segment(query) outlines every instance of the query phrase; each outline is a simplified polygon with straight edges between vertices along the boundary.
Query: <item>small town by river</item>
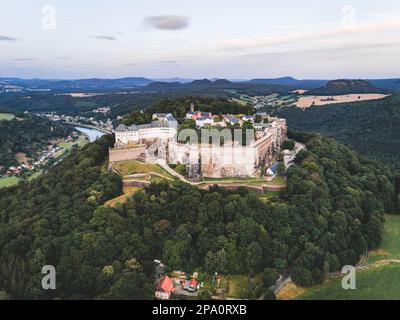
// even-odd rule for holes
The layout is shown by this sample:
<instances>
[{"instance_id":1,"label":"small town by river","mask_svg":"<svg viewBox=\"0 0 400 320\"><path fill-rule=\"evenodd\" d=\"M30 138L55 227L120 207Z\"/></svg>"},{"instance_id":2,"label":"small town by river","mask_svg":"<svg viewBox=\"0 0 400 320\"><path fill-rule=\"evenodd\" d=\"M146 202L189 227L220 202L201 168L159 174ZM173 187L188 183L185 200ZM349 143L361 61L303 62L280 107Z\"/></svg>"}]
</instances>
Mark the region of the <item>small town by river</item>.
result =
<instances>
[{"instance_id":1,"label":"small town by river","mask_svg":"<svg viewBox=\"0 0 400 320\"><path fill-rule=\"evenodd\" d=\"M88 141L93 142L100 138L102 136L106 134L106 133L100 131L95 129L80 127L75 125L74 129L78 131L82 134L87 138L86 142L84 138L79 140L77 143L79 146L83 146ZM15 185L20 181L20 176L16 175L5 177L0 177L0 188L7 187ZM55 158L58 160L54 163L58 163L63 158L62 154L68 150L69 150L73 143L64 144L61 150L55 154ZM36 178L41 175L45 171L42 169L35 171L30 175L26 178L30 181Z\"/></svg>"}]
</instances>

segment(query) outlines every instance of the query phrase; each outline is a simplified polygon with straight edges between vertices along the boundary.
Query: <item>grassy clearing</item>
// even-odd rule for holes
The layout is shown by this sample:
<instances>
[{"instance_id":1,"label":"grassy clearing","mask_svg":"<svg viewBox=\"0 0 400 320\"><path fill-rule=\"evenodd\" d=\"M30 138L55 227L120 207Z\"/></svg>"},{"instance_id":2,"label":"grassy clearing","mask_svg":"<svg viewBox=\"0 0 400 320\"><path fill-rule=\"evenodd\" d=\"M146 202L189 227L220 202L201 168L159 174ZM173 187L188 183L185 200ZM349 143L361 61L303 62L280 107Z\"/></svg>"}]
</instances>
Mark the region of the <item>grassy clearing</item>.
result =
<instances>
[{"instance_id":1,"label":"grassy clearing","mask_svg":"<svg viewBox=\"0 0 400 320\"><path fill-rule=\"evenodd\" d=\"M106 206L115 207L118 203L122 204L127 202L130 197L135 193L141 190L142 190L142 188L134 187L125 187L124 186L123 191L124 194L120 196L110 200L105 203Z\"/></svg>"},{"instance_id":2,"label":"grassy clearing","mask_svg":"<svg viewBox=\"0 0 400 320\"><path fill-rule=\"evenodd\" d=\"M232 101L239 104L243 106L246 106L248 102L244 100L237 98L232 98L231 101Z\"/></svg>"},{"instance_id":3,"label":"grassy clearing","mask_svg":"<svg viewBox=\"0 0 400 320\"><path fill-rule=\"evenodd\" d=\"M293 283L288 283L281 289L277 296L277 299L280 300L292 300L306 293L306 289L298 287Z\"/></svg>"},{"instance_id":4,"label":"grassy clearing","mask_svg":"<svg viewBox=\"0 0 400 320\"><path fill-rule=\"evenodd\" d=\"M243 298L244 291L249 285L250 281L254 281L255 284L259 284L262 280L262 279L261 275L257 275L253 278L250 278L246 275L233 275L231 276L220 276L220 288L226 288L228 289L227 293L227 297L232 298L240 299Z\"/></svg>"},{"instance_id":5,"label":"grassy clearing","mask_svg":"<svg viewBox=\"0 0 400 320\"><path fill-rule=\"evenodd\" d=\"M80 135L78 139L74 142L68 142L64 140L60 140L62 141L57 143L59 147L66 151L69 150L71 150L74 145L78 145L79 149L80 148L84 146L89 142L85 135Z\"/></svg>"},{"instance_id":6,"label":"grassy clearing","mask_svg":"<svg viewBox=\"0 0 400 320\"><path fill-rule=\"evenodd\" d=\"M267 192L261 195L257 194L259 193L254 193L259 196L259 199L265 202L270 201L268 200L279 198L280 194L280 192Z\"/></svg>"},{"instance_id":7,"label":"grassy clearing","mask_svg":"<svg viewBox=\"0 0 400 320\"><path fill-rule=\"evenodd\" d=\"M323 285L308 289L299 299L306 300L384 300L396 300L400 299L400 293L399 289L400 283L400 279L399 275L400 271L400 264L391 264L379 268L366 270L357 273L357 290L343 290L341 284L341 279L336 279L328 282Z\"/></svg>"},{"instance_id":8,"label":"grassy clearing","mask_svg":"<svg viewBox=\"0 0 400 320\"><path fill-rule=\"evenodd\" d=\"M400 216L387 215L385 216L386 222L385 221L384 239L381 248L370 253L370 256L368 262L373 263L380 260L391 259L400 259Z\"/></svg>"},{"instance_id":9,"label":"grassy clearing","mask_svg":"<svg viewBox=\"0 0 400 320\"><path fill-rule=\"evenodd\" d=\"M17 184L20 178L13 176L11 177L1 178L0 181L0 188L3 188L12 186Z\"/></svg>"},{"instance_id":10,"label":"grassy clearing","mask_svg":"<svg viewBox=\"0 0 400 320\"><path fill-rule=\"evenodd\" d=\"M25 153L20 152L15 155L16 160L21 164L26 163L31 159L27 157Z\"/></svg>"},{"instance_id":11,"label":"grassy clearing","mask_svg":"<svg viewBox=\"0 0 400 320\"><path fill-rule=\"evenodd\" d=\"M7 121L11 120L15 118L15 115L7 113L0 113L0 121Z\"/></svg>"},{"instance_id":12,"label":"grassy clearing","mask_svg":"<svg viewBox=\"0 0 400 320\"><path fill-rule=\"evenodd\" d=\"M28 181L32 181L40 176L43 172L43 170L37 170L39 171L35 171L33 174L28 177Z\"/></svg>"},{"instance_id":13,"label":"grassy clearing","mask_svg":"<svg viewBox=\"0 0 400 320\"><path fill-rule=\"evenodd\" d=\"M132 177L126 176L125 175L124 180L130 181L128 180L141 181L149 182L158 183L167 179L162 177L156 176L154 176L149 174L143 177Z\"/></svg>"},{"instance_id":14,"label":"grassy clearing","mask_svg":"<svg viewBox=\"0 0 400 320\"><path fill-rule=\"evenodd\" d=\"M285 186L286 182L285 178L281 177L275 177L272 181L268 181L264 179L260 178L241 178L233 177L231 178L205 178L204 181L208 183L227 184L240 184L257 185L261 185L270 186L268 185Z\"/></svg>"},{"instance_id":15,"label":"grassy clearing","mask_svg":"<svg viewBox=\"0 0 400 320\"><path fill-rule=\"evenodd\" d=\"M16 185L17 185L20 180L20 178L16 176L10 176L12 177L0 178L0 189L3 188L10 187ZM28 181L32 181L40 176L43 172L42 170L39 170L34 172L29 176L27 177Z\"/></svg>"},{"instance_id":16,"label":"grassy clearing","mask_svg":"<svg viewBox=\"0 0 400 320\"><path fill-rule=\"evenodd\" d=\"M135 160L131 160L133 161L126 161L113 164L114 168L120 172L123 176L130 175L138 173L156 173L161 175L166 178L171 179L173 179L172 175L171 175L160 166L155 164L150 164L142 162Z\"/></svg>"}]
</instances>

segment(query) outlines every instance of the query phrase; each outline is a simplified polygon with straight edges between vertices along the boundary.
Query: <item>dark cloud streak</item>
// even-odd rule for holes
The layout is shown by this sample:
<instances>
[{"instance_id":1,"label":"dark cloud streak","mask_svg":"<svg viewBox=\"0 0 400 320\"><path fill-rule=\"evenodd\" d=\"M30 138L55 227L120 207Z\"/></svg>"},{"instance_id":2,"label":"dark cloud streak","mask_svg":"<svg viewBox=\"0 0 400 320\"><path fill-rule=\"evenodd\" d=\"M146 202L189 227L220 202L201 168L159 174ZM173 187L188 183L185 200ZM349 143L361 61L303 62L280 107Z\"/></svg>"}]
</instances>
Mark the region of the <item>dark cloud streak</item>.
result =
<instances>
[{"instance_id":1,"label":"dark cloud streak","mask_svg":"<svg viewBox=\"0 0 400 320\"><path fill-rule=\"evenodd\" d=\"M113 36L99 35L89 35L89 38L101 40L115 41L117 38Z\"/></svg>"},{"instance_id":2,"label":"dark cloud streak","mask_svg":"<svg viewBox=\"0 0 400 320\"><path fill-rule=\"evenodd\" d=\"M172 15L165 15L163 16L154 16L146 17L144 21L146 25L151 27L155 29L164 30L171 30L169 31L177 30L181 30L187 28L189 25L189 18L184 16Z\"/></svg>"},{"instance_id":3,"label":"dark cloud streak","mask_svg":"<svg viewBox=\"0 0 400 320\"><path fill-rule=\"evenodd\" d=\"M12 37L1 35L0 36L0 41L17 41L17 39Z\"/></svg>"},{"instance_id":4,"label":"dark cloud streak","mask_svg":"<svg viewBox=\"0 0 400 320\"><path fill-rule=\"evenodd\" d=\"M35 61L38 59L34 58L17 58L13 59L14 61L27 62L31 61Z\"/></svg>"}]
</instances>

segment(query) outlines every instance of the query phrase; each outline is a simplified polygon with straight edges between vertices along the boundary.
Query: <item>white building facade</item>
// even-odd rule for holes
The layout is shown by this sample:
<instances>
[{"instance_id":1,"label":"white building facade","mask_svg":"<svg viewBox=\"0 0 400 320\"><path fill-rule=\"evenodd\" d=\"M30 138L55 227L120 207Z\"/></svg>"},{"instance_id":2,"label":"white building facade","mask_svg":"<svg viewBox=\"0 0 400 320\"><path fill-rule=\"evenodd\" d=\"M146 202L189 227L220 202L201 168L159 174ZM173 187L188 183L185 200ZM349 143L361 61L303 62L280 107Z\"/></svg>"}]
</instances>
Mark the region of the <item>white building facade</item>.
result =
<instances>
[{"instance_id":1,"label":"white building facade","mask_svg":"<svg viewBox=\"0 0 400 320\"><path fill-rule=\"evenodd\" d=\"M153 121L152 123L143 125L136 125L126 126L122 124L117 127L114 131L116 143L116 146L121 146L126 145L130 143L141 143L142 141L159 139L162 140L166 140L174 138L176 136L178 127L178 123L172 114L168 114L162 121Z\"/></svg>"}]
</instances>

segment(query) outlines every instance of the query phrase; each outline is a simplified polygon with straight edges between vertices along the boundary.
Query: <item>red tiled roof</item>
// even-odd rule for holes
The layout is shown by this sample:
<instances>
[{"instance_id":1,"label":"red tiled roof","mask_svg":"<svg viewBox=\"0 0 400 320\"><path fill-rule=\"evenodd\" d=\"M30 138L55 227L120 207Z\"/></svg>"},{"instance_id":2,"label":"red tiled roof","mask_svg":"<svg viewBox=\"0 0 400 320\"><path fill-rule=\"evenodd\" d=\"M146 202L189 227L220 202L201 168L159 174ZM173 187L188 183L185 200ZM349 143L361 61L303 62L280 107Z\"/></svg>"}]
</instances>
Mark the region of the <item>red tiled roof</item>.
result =
<instances>
[{"instance_id":1,"label":"red tiled roof","mask_svg":"<svg viewBox=\"0 0 400 320\"><path fill-rule=\"evenodd\" d=\"M190 282L190 286L195 287L197 287L197 281L194 279L193 278Z\"/></svg>"},{"instance_id":2,"label":"red tiled roof","mask_svg":"<svg viewBox=\"0 0 400 320\"><path fill-rule=\"evenodd\" d=\"M164 276L158 283L156 291L161 291L165 292L169 294L174 291L173 281L167 276Z\"/></svg>"}]
</instances>

